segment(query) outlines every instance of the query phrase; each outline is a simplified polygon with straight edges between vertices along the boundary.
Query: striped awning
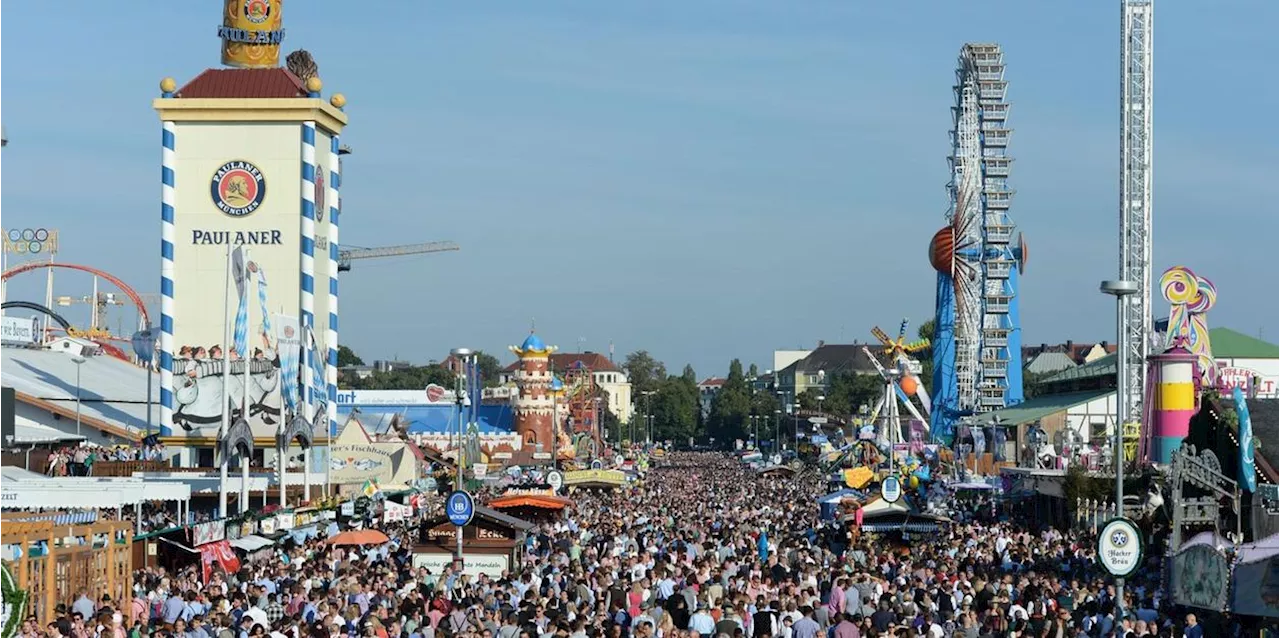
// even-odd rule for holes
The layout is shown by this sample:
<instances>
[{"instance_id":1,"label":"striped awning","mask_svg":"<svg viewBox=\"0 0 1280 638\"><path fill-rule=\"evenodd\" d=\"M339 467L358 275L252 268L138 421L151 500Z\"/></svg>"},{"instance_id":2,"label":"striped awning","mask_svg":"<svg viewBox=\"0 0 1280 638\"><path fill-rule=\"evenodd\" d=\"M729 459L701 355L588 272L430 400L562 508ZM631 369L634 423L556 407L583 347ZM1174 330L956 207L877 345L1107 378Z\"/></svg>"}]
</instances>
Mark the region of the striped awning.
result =
<instances>
[{"instance_id":1,"label":"striped awning","mask_svg":"<svg viewBox=\"0 0 1280 638\"><path fill-rule=\"evenodd\" d=\"M939 527L937 523L929 522L910 522L908 523L868 523L861 526L861 531L879 533L888 532L903 531L915 533L932 533L938 531Z\"/></svg>"},{"instance_id":2,"label":"striped awning","mask_svg":"<svg viewBox=\"0 0 1280 638\"><path fill-rule=\"evenodd\" d=\"M92 523L97 523L97 511L69 511L59 515L54 520L54 525L86 525Z\"/></svg>"}]
</instances>

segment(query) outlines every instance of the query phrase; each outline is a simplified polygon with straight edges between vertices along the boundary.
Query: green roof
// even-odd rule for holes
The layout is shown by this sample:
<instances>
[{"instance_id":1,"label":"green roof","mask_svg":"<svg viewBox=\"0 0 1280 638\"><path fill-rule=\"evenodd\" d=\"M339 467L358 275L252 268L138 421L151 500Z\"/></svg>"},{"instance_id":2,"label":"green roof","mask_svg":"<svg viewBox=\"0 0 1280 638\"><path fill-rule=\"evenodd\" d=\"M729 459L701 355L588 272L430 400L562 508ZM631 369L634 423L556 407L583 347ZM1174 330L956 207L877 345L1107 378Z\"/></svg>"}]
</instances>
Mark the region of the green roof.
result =
<instances>
[{"instance_id":1,"label":"green roof","mask_svg":"<svg viewBox=\"0 0 1280 638\"><path fill-rule=\"evenodd\" d=\"M1014 426L1033 422L1062 411L1113 394L1114 390L1102 390L1049 395L1032 398L1022 403L978 416L976 422L987 423L991 418L998 417L1005 426Z\"/></svg>"},{"instance_id":2,"label":"green roof","mask_svg":"<svg viewBox=\"0 0 1280 638\"><path fill-rule=\"evenodd\" d=\"M1045 384L1093 378L1100 376L1114 376L1116 372L1116 364L1117 356L1114 352L1098 358L1093 361L1074 368L1065 370L1042 381Z\"/></svg>"},{"instance_id":3,"label":"green roof","mask_svg":"<svg viewBox=\"0 0 1280 638\"><path fill-rule=\"evenodd\" d=\"M1227 328L1218 327L1210 330L1210 344L1213 354L1216 358L1275 359L1280 358L1280 346L1278 346Z\"/></svg>"}]
</instances>

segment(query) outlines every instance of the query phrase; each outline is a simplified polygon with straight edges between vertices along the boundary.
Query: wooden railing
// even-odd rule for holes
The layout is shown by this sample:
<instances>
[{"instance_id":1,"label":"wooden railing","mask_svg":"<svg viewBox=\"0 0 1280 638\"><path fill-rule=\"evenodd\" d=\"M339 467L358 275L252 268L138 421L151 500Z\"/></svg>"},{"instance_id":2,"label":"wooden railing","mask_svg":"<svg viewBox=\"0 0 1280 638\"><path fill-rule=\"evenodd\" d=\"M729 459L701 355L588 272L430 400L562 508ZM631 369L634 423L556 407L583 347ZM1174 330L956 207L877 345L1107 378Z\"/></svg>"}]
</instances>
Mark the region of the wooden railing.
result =
<instances>
[{"instance_id":1,"label":"wooden railing","mask_svg":"<svg viewBox=\"0 0 1280 638\"><path fill-rule=\"evenodd\" d=\"M92 467L92 475L102 477L130 477L136 472L163 472L171 469L168 463L161 461L96 461Z\"/></svg>"}]
</instances>

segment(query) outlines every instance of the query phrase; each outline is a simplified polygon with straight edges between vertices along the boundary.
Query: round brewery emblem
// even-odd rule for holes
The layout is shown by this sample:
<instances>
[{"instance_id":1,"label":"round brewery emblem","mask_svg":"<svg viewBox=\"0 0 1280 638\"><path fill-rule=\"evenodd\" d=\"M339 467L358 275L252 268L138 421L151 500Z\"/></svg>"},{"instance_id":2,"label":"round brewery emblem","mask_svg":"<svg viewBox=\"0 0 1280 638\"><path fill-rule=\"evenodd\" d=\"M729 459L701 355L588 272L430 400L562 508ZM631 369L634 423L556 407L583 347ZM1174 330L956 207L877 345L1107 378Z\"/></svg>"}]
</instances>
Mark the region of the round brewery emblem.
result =
<instances>
[{"instance_id":1,"label":"round brewery emblem","mask_svg":"<svg viewBox=\"0 0 1280 638\"><path fill-rule=\"evenodd\" d=\"M1105 524L1099 534L1097 554L1103 567L1114 576L1122 577L1127 576L1136 570L1141 563L1143 551L1140 533L1136 525L1126 518L1116 518Z\"/></svg>"},{"instance_id":2,"label":"round brewery emblem","mask_svg":"<svg viewBox=\"0 0 1280 638\"><path fill-rule=\"evenodd\" d=\"M245 18L250 22L254 24L260 24L266 21L270 17L272 9L272 3L268 0L245 0L243 10Z\"/></svg>"},{"instance_id":3,"label":"round brewery emblem","mask_svg":"<svg viewBox=\"0 0 1280 638\"><path fill-rule=\"evenodd\" d=\"M317 221L324 221L326 211L325 200L325 178L323 168L317 167L315 181L315 190L314 194L315 210L315 216Z\"/></svg>"},{"instance_id":4,"label":"round brewery emblem","mask_svg":"<svg viewBox=\"0 0 1280 638\"><path fill-rule=\"evenodd\" d=\"M265 179L261 171L254 165L246 161L237 160L225 163L215 172L211 181L211 196L216 206L226 214L237 217L245 216L254 212L263 202L266 191Z\"/></svg>"}]
</instances>

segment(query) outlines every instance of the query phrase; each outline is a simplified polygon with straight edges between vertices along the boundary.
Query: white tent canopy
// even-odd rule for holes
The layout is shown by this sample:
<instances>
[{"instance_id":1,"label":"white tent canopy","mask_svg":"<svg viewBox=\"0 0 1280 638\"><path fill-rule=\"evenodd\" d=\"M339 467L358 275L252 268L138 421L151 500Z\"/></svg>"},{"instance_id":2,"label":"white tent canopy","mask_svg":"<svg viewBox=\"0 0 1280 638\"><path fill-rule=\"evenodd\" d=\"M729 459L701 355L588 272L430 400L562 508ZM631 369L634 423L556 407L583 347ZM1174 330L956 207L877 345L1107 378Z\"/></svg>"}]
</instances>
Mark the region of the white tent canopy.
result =
<instances>
[{"instance_id":1,"label":"white tent canopy","mask_svg":"<svg viewBox=\"0 0 1280 638\"><path fill-rule=\"evenodd\" d=\"M191 487L181 482L165 481L144 481L140 479L125 478L59 477L55 478L6 480L0 486L0 509L11 510L45 509L64 510L91 509L118 509L151 501L166 501L185 502L190 500Z\"/></svg>"}]
</instances>

